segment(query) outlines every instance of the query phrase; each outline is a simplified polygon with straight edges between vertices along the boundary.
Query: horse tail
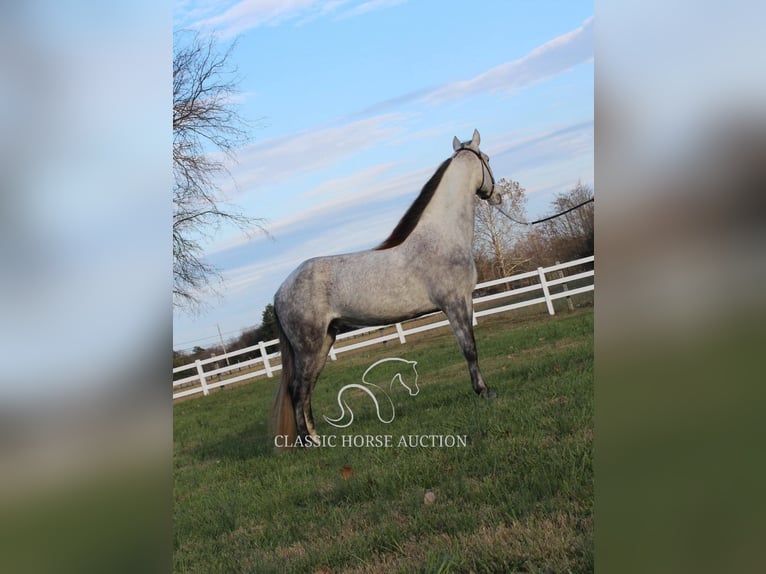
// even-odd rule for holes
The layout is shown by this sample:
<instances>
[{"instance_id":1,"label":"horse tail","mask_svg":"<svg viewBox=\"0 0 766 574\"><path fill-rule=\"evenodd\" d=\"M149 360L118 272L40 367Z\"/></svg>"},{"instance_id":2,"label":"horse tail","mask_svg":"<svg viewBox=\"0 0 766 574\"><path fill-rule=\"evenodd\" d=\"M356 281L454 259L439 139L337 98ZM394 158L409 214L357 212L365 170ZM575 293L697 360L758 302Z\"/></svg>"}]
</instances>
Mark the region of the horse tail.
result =
<instances>
[{"instance_id":1,"label":"horse tail","mask_svg":"<svg viewBox=\"0 0 766 574\"><path fill-rule=\"evenodd\" d=\"M270 426L273 436L285 436L281 444L293 445L297 437L297 428L291 395L288 389L294 372L294 350L282 327L277 310L275 309L276 324L280 345L282 366L281 371L281 381L279 385L271 408L270 419Z\"/></svg>"}]
</instances>

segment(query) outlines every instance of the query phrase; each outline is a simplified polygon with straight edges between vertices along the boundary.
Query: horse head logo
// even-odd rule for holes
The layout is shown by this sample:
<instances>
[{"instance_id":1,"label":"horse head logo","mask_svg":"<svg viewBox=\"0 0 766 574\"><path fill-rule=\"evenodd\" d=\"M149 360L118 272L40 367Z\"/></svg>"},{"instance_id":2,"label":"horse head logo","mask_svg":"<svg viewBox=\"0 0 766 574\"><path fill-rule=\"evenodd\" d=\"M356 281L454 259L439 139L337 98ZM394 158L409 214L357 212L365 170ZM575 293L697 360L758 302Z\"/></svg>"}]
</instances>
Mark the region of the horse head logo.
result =
<instances>
[{"instance_id":1,"label":"horse head logo","mask_svg":"<svg viewBox=\"0 0 766 574\"><path fill-rule=\"evenodd\" d=\"M395 410L393 402L387 392L381 387L366 380L367 375L380 364L388 362L399 362L410 366L414 375L412 383L408 384L402 376L402 372L396 372L389 385L389 392L393 391L394 383L398 383L407 390L410 396L416 396L419 392L418 381L417 362L394 357L382 359L372 364L362 375L362 384L349 384L344 386L338 391L337 400L341 411L339 417L334 419L324 416L325 420L331 425L337 428L345 428L351 425L354 419L354 413L343 398L343 394L349 389L361 390L371 398L375 406L377 416L380 422L387 424L391 423L395 417ZM385 419L381 414L380 404L376 395L381 394L386 397L391 409L391 415L389 419ZM348 421L344 420L348 413Z\"/></svg>"}]
</instances>

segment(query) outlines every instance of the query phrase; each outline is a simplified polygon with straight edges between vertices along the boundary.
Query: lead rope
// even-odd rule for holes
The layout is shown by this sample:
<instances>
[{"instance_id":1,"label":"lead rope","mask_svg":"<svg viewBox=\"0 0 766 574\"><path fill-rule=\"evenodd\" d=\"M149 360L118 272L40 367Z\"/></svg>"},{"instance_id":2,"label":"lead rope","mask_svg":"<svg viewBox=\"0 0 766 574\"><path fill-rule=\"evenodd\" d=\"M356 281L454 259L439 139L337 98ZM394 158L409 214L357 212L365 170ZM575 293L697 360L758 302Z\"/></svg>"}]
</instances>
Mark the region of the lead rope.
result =
<instances>
[{"instance_id":1,"label":"lead rope","mask_svg":"<svg viewBox=\"0 0 766 574\"><path fill-rule=\"evenodd\" d=\"M554 215L531 222L520 221L509 214L502 208L500 204L494 205L495 208L508 218L514 222L523 225L535 225L564 215L589 203L594 202L594 197L573 207Z\"/></svg>"}]
</instances>

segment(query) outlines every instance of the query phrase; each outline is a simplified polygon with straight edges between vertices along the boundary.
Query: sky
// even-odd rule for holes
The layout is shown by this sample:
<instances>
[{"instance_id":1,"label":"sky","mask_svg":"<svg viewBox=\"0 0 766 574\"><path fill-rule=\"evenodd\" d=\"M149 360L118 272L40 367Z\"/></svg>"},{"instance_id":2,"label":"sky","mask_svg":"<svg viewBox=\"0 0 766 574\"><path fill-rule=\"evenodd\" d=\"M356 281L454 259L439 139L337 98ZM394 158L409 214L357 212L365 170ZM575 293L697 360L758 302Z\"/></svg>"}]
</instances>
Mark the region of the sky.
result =
<instances>
[{"instance_id":1,"label":"sky","mask_svg":"<svg viewBox=\"0 0 766 574\"><path fill-rule=\"evenodd\" d=\"M517 180L528 191L527 218L552 214L551 200L579 183L594 186L593 124L594 26L592 2L482 1L477 3L404 0L266 0L223 2L179 0L174 6L174 28L216 34L222 46L237 40L230 59L237 68L240 114L254 125L250 141L236 151L236 162L228 163L229 175L218 180L223 201L250 216L264 219L268 234L223 227L204 243L204 260L218 268L224 280L215 293L201 293L202 307L195 315L174 309L174 349L217 345L219 327L226 340L259 323L262 312L285 277L306 258L369 249L384 240L441 162L452 154L452 136L466 141L476 127L481 135L481 149L490 156L495 177Z\"/></svg>"}]
</instances>

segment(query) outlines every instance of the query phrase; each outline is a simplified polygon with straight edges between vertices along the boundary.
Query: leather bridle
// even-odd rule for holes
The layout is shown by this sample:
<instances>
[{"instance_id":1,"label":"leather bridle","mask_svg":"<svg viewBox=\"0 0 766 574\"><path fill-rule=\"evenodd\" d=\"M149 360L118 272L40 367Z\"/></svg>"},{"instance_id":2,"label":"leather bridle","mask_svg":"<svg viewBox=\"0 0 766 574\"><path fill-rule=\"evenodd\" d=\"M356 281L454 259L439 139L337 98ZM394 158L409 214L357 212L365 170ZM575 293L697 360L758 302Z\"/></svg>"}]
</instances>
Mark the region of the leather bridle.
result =
<instances>
[{"instance_id":1,"label":"leather bridle","mask_svg":"<svg viewBox=\"0 0 766 574\"><path fill-rule=\"evenodd\" d=\"M462 151L469 151L478 157L482 165L482 182L477 193L480 198L487 201L493 194L495 189L495 179L487 163L484 159L481 154L472 148L464 146L462 146L455 151L455 156ZM489 173L492 184L492 188L488 193L483 191L485 180L484 172L485 174L485 169Z\"/></svg>"}]
</instances>

